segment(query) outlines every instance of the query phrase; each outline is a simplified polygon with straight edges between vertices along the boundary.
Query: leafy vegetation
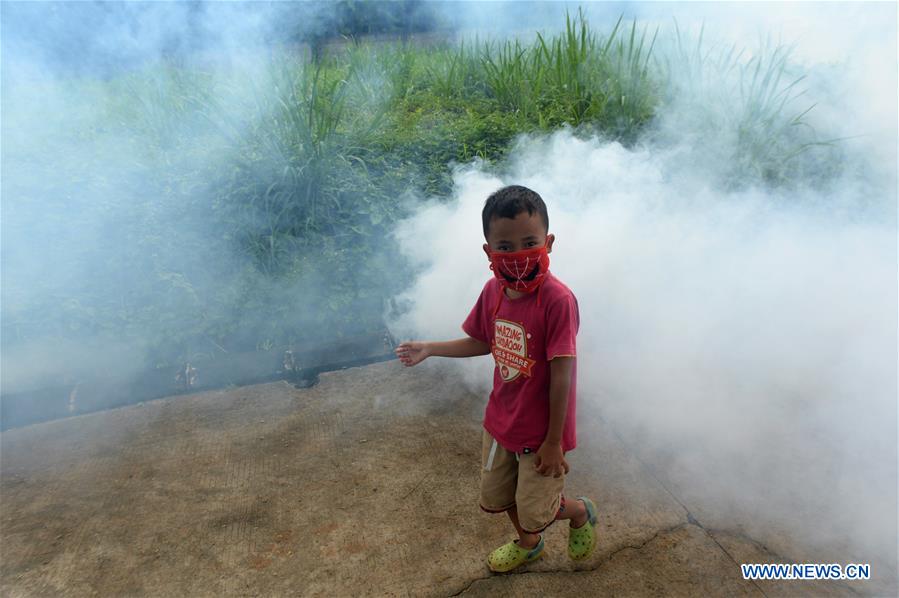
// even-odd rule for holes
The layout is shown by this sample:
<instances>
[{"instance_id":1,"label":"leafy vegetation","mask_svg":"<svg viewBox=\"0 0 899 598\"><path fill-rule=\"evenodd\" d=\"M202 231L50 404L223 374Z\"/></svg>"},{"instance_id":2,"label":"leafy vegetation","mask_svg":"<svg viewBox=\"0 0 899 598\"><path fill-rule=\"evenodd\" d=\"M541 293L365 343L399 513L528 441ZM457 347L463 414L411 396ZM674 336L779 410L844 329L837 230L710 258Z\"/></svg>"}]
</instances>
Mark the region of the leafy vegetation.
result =
<instances>
[{"instance_id":1,"label":"leafy vegetation","mask_svg":"<svg viewBox=\"0 0 899 598\"><path fill-rule=\"evenodd\" d=\"M92 109L67 134L78 142L75 156L71 139L44 137L33 140L45 153L20 150L9 166L38 176L14 176L5 189L7 205L47 196L46 211L61 210L54 199L77 188L82 205L106 204L104 243L73 257L85 277L49 286L38 295L6 294L3 321L4 346L40 337L106 334L146 344L155 364L171 364L200 355L340 337L380 327L386 299L396 294L410 274L389 238L394 223L408 213L410 196L446 196L451 188L450 165L478 157L489 163L503 159L516 135L567 127L630 144L637 140L671 91L670 72L654 55L656 32L620 20L605 34L595 32L580 13L557 35L536 35L534 40L472 41L426 48L407 41L382 44L350 43L309 60L286 49L275 49L246 69L163 63L105 81L74 79L75 100ZM708 118L712 126L729 126L738 137L733 169L776 185L788 176L783 166L813 143L793 133L804 126L803 115L789 111L798 80L785 82L786 54L779 49L741 64L734 55L723 58L716 68L739 71L741 105L728 124ZM691 72L700 102L714 103L715 86L708 80L709 57L680 43L680 63ZM98 215L67 212L75 225L90 225Z\"/></svg>"},{"instance_id":2,"label":"leafy vegetation","mask_svg":"<svg viewBox=\"0 0 899 598\"><path fill-rule=\"evenodd\" d=\"M734 46L722 47L705 43L702 30L694 43L689 43L677 28L673 49L661 55L657 70L664 91L659 104L679 117L672 120L677 135L684 131L704 140L717 165L726 165L720 171L725 187L739 187L752 184L788 185L797 181L826 180L822 173L839 167L837 139L821 139L806 118L816 105L805 99L802 84L806 77L789 63L790 47L769 42L750 55Z\"/></svg>"}]
</instances>

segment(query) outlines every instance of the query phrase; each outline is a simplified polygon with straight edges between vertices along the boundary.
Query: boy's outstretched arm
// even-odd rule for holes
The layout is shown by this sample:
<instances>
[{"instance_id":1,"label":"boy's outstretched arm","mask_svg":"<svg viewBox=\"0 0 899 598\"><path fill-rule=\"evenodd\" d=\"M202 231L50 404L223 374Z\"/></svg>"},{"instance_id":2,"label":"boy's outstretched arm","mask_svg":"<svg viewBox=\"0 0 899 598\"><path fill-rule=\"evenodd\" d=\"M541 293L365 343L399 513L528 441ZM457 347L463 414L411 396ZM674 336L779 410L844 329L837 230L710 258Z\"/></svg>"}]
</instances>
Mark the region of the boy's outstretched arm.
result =
<instances>
[{"instance_id":1,"label":"boy's outstretched arm","mask_svg":"<svg viewBox=\"0 0 899 598\"><path fill-rule=\"evenodd\" d=\"M471 337L467 337L457 340L441 342L407 341L400 344L396 347L395 352L399 359L407 366L414 366L430 356L455 357L467 357L491 354L491 349L488 344Z\"/></svg>"}]
</instances>

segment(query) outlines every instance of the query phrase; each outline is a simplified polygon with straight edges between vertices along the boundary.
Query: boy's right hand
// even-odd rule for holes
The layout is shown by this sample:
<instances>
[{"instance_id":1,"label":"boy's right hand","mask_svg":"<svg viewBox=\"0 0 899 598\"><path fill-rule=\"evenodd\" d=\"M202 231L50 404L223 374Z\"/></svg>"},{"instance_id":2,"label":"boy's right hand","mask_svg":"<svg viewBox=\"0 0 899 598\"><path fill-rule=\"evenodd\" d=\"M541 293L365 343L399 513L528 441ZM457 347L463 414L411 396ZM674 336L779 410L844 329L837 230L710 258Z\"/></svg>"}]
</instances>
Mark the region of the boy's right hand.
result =
<instances>
[{"instance_id":1,"label":"boy's right hand","mask_svg":"<svg viewBox=\"0 0 899 598\"><path fill-rule=\"evenodd\" d=\"M400 344L395 348L395 352L402 363L408 367L414 366L430 356L426 342L416 341L407 341Z\"/></svg>"}]
</instances>

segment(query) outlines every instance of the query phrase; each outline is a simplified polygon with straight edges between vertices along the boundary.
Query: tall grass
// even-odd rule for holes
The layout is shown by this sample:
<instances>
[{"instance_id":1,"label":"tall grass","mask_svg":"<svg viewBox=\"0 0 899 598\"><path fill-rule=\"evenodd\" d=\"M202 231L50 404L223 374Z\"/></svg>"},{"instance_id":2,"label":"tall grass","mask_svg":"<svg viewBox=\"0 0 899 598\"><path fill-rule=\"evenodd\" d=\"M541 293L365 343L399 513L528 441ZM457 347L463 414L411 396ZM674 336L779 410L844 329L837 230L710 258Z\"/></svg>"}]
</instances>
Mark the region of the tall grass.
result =
<instances>
[{"instance_id":1,"label":"tall grass","mask_svg":"<svg viewBox=\"0 0 899 598\"><path fill-rule=\"evenodd\" d=\"M835 155L839 150L836 139L822 139L808 120L816 104L805 99L804 76L790 64L791 47L766 41L752 56L734 46L726 47L706 44L702 30L694 43L689 43L676 26L674 49L657 65L666 95L662 100L668 106L667 111L677 115L678 126L716 149L715 163L725 163L724 176L729 187L755 184L784 185L814 179L827 180L840 165Z\"/></svg>"},{"instance_id":2,"label":"tall grass","mask_svg":"<svg viewBox=\"0 0 899 598\"><path fill-rule=\"evenodd\" d=\"M656 34L647 42L646 28L638 34L636 20L632 23L629 34L622 27L621 18L606 36L599 36L591 30L581 12L576 17L566 16L566 28L561 34L547 37L538 33L537 38L531 45L524 45L517 39L498 44L485 44L481 53L481 66L488 92L503 107L519 114L524 121L531 122L540 128L549 128L567 124L576 126L591 124L613 137L632 137L652 115L655 92L649 65Z\"/></svg>"},{"instance_id":3,"label":"tall grass","mask_svg":"<svg viewBox=\"0 0 899 598\"><path fill-rule=\"evenodd\" d=\"M476 38L473 42L462 41L457 47L442 47L429 54L425 71L427 75L427 85L431 92L439 97L448 98L463 98L482 95L484 90L483 64L477 50L479 43Z\"/></svg>"},{"instance_id":4,"label":"tall grass","mask_svg":"<svg viewBox=\"0 0 899 598\"><path fill-rule=\"evenodd\" d=\"M351 88L352 68L344 64L330 68L321 63L307 64L298 59L282 55L272 59L266 69L241 79L241 89L198 107L226 140L228 161L227 176L214 184L215 209L229 234L238 241L266 275L281 276L296 266L296 258L318 236L335 234L354 228L360 200L346 200L351 189L360 197L371 197L370 180L364 151L365 141L377 127L383 113L355 109Z\"/></svg>"},{"instance_id":5,"label":"tall grass","mask_svg":"<svg viewBox=\"0 0 899 598\"><path fill-rule=\"evenodd\" d=\"M805 120L810 106L802 104L801 77L792 73L786 49L777 48L746 60L737 50L719 53L677 37L675 50L665 59L657 54L657 32L620 19L604 32L593 29L581 13L566 18L564 31L527 40L467 41L457 46L423 47L409 43L351 44L311 62L287 51L273 51L268 60L242 72L163 64L112 81L84 81L95 96L107 98L98 121L87 122L74 136L83 140L76 164L44 164L39 172L64 172L72 181L31 181L30 197L51 196L88 172L103 173L91 179L90 193L124 195L140 222L119 222L123 250L112 256L92 256L129 290L114 306L91 291L58 290L52 297L70 297L54 311L43 302L40 314L19 310L15 319L15 336L21 340L77 320L128 336L150 336L162 363L196 353L198 346L266 346L295 337L301 327L309 335L338 335L379 325L383 298L391 296L407 273L395 250L385 241L394 222L405 214L404 192L445 196L452 186L450 164L478 158L501 161L517 134L568 126L632 144L652 122L661 102L686 102L689 121L678 131L706 131L734 137L733 180L784 184L818 141ZM287 290L315 281L318 306L303 312ZM108 149L125 142L140 163L116 159Z\"/></svg>"}]
</instances>

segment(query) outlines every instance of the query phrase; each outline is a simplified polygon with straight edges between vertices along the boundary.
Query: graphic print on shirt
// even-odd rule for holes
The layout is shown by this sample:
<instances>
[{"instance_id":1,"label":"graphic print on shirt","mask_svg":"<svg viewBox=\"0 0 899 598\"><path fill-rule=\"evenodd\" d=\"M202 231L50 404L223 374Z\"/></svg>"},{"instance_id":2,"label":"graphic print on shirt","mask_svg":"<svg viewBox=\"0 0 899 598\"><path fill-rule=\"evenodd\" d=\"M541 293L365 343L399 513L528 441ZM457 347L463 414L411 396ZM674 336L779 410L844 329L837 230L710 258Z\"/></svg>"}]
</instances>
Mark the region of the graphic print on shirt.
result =
<instances>
[{"instance_id":1,"label":"graphic print on shirt","mask_svg":"<svg viewBox=\"0 0 899 598\"><path fill-rule=\"evenodd\" d=\"M521 324L497 318L495 322L495 332L492 352L504 383L515 379L521 374L531 377L531 370L536 361L527 357L526 331Z\"/></svg>"}]
</instances>

